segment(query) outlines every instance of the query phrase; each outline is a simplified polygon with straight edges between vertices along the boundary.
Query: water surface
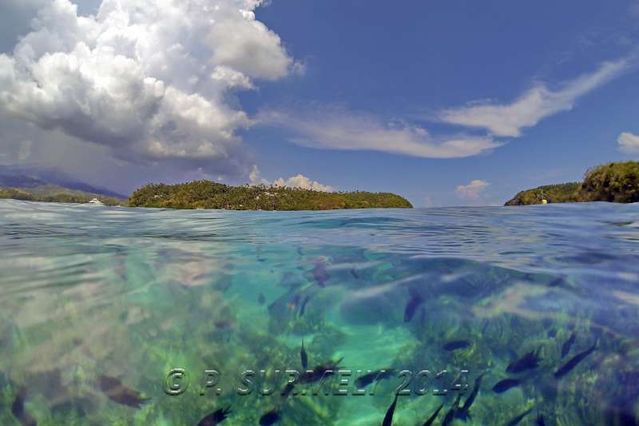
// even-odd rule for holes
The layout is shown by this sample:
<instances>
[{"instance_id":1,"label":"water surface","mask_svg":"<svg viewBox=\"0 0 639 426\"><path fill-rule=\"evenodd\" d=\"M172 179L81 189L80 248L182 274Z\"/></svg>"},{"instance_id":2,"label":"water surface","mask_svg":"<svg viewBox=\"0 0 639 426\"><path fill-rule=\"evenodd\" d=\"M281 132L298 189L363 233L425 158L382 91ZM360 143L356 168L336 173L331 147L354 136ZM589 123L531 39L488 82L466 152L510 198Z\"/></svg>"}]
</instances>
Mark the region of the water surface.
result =
<instances>
[{"instance_id":1,"label":"water surface","mask_svg":"<svg viewBox=\"0 0 639 426\"><path fill-rule=\"evenodd\" d=\"M0 201L0 424L86 424L195 425L207 415L227 406L232 410L222 425L257 425L264 415L274 409L281 425L379 425L400 387L393 425L421 425L443 404L434 424L505 424L530 409L520 424L532 424L542 416L546 425L629 424L639 410L639 205L584 204L507 208L498 207L304 212L173 211ZM337 366L345 371L317 382L308 375L286 391L287 375L274 370L303 370L300 349L303 341L309 368ZM384 378L365 387L365 395L356 395L355 379L371 370L386 369Z\"/></svg>"}]
</instances>

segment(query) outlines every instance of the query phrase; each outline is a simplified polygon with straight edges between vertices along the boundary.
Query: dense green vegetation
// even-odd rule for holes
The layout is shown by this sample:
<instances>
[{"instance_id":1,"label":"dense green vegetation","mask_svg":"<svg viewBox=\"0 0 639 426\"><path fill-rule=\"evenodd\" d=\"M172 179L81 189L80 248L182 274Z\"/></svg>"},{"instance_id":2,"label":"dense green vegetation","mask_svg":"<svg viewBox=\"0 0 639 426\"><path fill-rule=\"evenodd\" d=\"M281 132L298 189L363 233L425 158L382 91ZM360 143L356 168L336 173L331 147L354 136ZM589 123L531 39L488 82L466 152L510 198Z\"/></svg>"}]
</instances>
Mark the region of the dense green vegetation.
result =
<instances>
[{"instance_id":1,"label":"dense green vegetation","mask_svg":"<svg viewBox=\"0 0 639 426\"><path fill-rule=\"evenodd\" d=\"M611 163L599 166L588 171L581 186L581 191L582 195L586 201L604 201L626 203L639 202L639 162L633 161L619 163Z\"/></svg>"},{"instance_id":2,"label":"dense green vegetation","mask_svg":"<svg viewBox=\"0 0 639 426\"><path fill-rule=\"evenodd\" d=\"M508 201L505 205L518 205L541 204L544 198L550 203L601 201L625 203L639 202L639 162L632 161L617 163L609 163L595 167L587 171L582 183L569 183L544 186L520 192L512 199Z\"/></svg>"},{"instance_id":3,"label":"dense green vegetation","mask_svg":"<svg viewBox=\"0 0 639 426\"><path fill-rule=\"evenodd\" d=\"M321 192L302 189L261 186L230 186L209 181L197 181L174 185L158 184L149 184L135 191L129 199L129 205L135 207L177 208L188 209L198 208L211 209L256 210L317 210L340 209L369 208L412 208L410 202L400 196L390 193L350 192Z\"/></svg>"},{"instance_id":4,"label":"dense green vegetation","mask_svg":"<svg viewBox=\"0 0 639 426\"><path fill-rule=\"evenodd\" d=\"M0 199L13 199L29 201L69 203L86 203L95 198L96 198L106 205L121 205L126 202L116 198L74 190L52 185L48 185L31 188L22 188L0 187Z\"/></svg>"},{"instance_id":5,"label":"dense green vegetation","mask_svg":"<svg viewBox=\"0 0 639 426\"><path fill-rule=\"evenodd\" d=\"M568 183L542 186L532 189L519 192L514 198L505 203L507 206L516 205L542 204L542 199L546 199L550 203L579 202L578 193L581 183L577 182L571 182L573 183Z\"/></svg>"}]
</instances>

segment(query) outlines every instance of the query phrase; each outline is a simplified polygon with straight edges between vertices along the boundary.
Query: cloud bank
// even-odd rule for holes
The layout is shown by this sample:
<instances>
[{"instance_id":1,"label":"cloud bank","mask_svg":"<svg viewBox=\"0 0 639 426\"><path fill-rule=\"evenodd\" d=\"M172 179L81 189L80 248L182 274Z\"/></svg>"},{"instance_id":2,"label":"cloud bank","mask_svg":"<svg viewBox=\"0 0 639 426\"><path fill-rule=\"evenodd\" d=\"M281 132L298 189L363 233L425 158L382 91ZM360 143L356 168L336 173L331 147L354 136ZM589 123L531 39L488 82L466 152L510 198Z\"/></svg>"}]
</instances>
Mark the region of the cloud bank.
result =
<instances>
[{"instance_id":1,"label":"cloud bank","mask_svg":"<svg viewBox=\"0 0 639 426\"><path fill-rule=\"evenodd\" d=\"M488 182L481 180L472 180L469 184L465 185L460 185L456 188L456 192L459 197L463 199L472 200L477 200L485 190L490 184Z\"/></svg>"},{"instance_id":2,"label":"cloud bank","mask_svg":"<svg viewBox=\"0 0 639 426\"><path fill-rule=\"evenodd\" d=\"M55 129L80 140L108 147L115 157L129 161L173 160L218 165L223 169L246 167L238 131L251 125L252 121L228 96L233 90L253 88L256 80L278 80L295 70L295 63L287 53L279 37L256 19L253 12L263 0L125 0L103 0L96 16L79 16L76 5L67 0L53 0L43 3L31 25L31 31L19 41L11 54L0 54L0 113L35 125L44 130Z\"/></svg>"},{"instance_id":3,"label":"cloud bank","mask_svg":"<svg viewBox=\"0 0 639 426\"><path fill-rule=\"evenodd\" d=\"M339 108L317 108L312 112L303 109L274 109L262 111L255 120L262 125L279 127L295 134L291 141L302 146L319 149L376 151L425 158L460 158L474 156L504 145L499 139L506 137L520 137L524 129L535 126L544 119L555 114L573 109L577 100L623 74L636 64L636 53L624 59L603 63L594 71L562 84L555 91L540 81L510 104L474 103L458 108L444 109L436 115L438 121L471 129L483 129L489 133L484 136L462 134L453 136L444 134L433 136L424 127L403 123L387 123L372 114L359 113Z\"/></svg>"},{"instance_id":4,"label":"cloud bank","mask_svg":"<svg viewBox=\"0 0 639 426\"><path fill-rule=\"evenodd\" d=\"M557 113L571 110L578 99L619 76L631 66L631 60L624 59L614 62L607 62L601 65L596 71L581 76L564 84L557 90L551 90L543 83L538 83L510 104L482 104L444 110L439 115L440 120L446 123L468 127L488 130L492 135L500 137L520 137L523 129L535 126L542 120Z\"/></svg>"},{"instance_id":5,"label":"cloud bank","mask_svg":"<svg viewBox=\"0 0 639 426\"><path fill-rule=\"evenodd\" d=\"M279 178L272 182L262 177L259 169L257 165L253 165L250 175L250 183L253 185L262 185L280 187L297 188L317 191L322 192L334 192L335 190L333 187L326 185L320 183L300 174L287 178Z\"/></svg>"},{"instance_id":6,"label":"cloud bank","mask_svg":"<svg viewBox=\"0 0 639 426\"><path fill-rule=\"evenodd\" d=\"M628 132L623 132L619 137L617 141L620 150L627 153L639 153L639 136Z\"/></svg>"},{"instance_id":7,"label":"cloud bank","mask_svg":"<svg viewBox=\"0 0 639 426\"><path fill-rule=\"evenodd\" d=\"M279 178L273 182L273 186L280 187L284 187L305 189L317 191L322 192L334 192L335 190L332 186L324 185L316 181L314 181L305 176L298 174L287 179Z\"/></svg>"},{"instance_id":8,"label":"cloud bank","mask_svg":"<svg viewBox=\"0 0 639 426\"><path fill-rule=\"evenodd\" d=\"M422 127L404 124L387 124L377 117L343 110L319 110L312 113L286 110L269 110L258 115L257 120L262 125L281 127L296 134L290 141L302 146L319 149L376 151L425 158L456 158L473 156L495 148L501 145L488 137L461 136L457 137L434 138Z\"/></svg>"}]
</instances>

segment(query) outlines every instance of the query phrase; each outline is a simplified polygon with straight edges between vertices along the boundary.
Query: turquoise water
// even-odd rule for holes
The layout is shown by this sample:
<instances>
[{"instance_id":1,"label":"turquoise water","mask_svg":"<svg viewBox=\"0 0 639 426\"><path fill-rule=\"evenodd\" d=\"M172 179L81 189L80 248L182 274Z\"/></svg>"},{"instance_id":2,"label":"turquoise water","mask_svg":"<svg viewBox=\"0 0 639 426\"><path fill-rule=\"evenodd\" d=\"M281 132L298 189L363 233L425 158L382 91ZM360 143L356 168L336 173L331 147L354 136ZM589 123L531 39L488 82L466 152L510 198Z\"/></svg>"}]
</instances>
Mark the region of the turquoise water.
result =
<instances>
[{"instance_id":1,"label":"turquoise water","mask_svg":"<svg viewBox=\"0 0 639 426\"><path fill-rule=\"evenodd\" d=\"M127 424L194 425L221 408L231 407L223 425L255 425L277 420L282 425L380 425L400 388L393 418L394 425L421 425L443 404L433 424L504 425L523 413L520 424L568 425L630 424L639 413L639 205L592 204L509 208L496 207L310 212L171 211L0 201L0 424L79 425ZM286 391L288 375L274 370L303 370L300 351L303 341L309 368L324 373L332 366L344 370L319 381L308 372ZM359 392L354 380L369 370L383 369L388 373Z\"/></svg>"}]
</instances>

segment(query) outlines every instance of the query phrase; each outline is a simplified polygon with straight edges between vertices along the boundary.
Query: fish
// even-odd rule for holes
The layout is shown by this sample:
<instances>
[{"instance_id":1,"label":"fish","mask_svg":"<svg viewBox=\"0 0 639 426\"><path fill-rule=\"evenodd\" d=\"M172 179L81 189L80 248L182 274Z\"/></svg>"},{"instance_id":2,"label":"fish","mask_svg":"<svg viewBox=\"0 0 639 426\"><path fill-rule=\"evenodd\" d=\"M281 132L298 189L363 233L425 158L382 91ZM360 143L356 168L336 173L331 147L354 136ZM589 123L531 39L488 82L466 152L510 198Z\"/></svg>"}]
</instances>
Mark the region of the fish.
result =
<instances>
[{"instance_id":1,"label":"fish","mask_svg":"<svg viewBox=\"0 0 639 426\"><path fill-rule=\"evenodd\" d=\"M491 389L496 393L502 393L514 387L519 386L522 382L518 379L508 378L501 381L494 385L495 386Z\"/></svg>"},{"instance_id":2,"label":"fish","mask_svg":"<svg viewBox=\"0 0 639 426\"><path fill-rule=\"evenodd\" d=\"M329 275L326 269L326 264L320 261L315 264L314 270L313 268L312 273L313 278L317 284L321 287L325 287L325 282L329 280Z\"/></svg>"},{"instance_id":3,"label":"fish","mask_svg":"<svg viewBox=\"0 0 639 426\"><path fill-rule=\"evenodd\" d=\"M446 426L450 425L453 421L456 415L459 408L459 404L461 399L461 394L460 392L455 400L452 405L451 408L446 414L442 422L442 426Z\"/></svg>"},{"instance_id":4,"label":"fish","mask_svg":"<svg viewBox=\"0 0 639 426\"><path fill-rule=\"evenodd\" d=\"M535 425L538 426L545 426L545 422L544 418L542 414L538 414L538 415L535 421Z\"/></svg>"},{"instance_id":5,"label":"fish","mask_svg":"<svg viewBox=\"0 0 639 426\"><path fill-rule=\"evenodd\" d=\"M263 305L266 301L266 299L263 293L259 293L257 300L260 305Z\"/></svg>"},{"instance_id":6,"label":"fish","mask_svg":"<svg viewBox=\"0 0 639 426\"><path fill-rule=\"evenodd\" d=\"M305 368L305 371L308 367L308 356L305 350L304 346L304 342L302 339L302 344L300 352L301 364L304 370Z\"/></svg>"},{"instance_id":7,"label":"fish","mask_svg":"<svg viewBox=\"0 0 639 426\"><path fill-rule=\"evenodd\" d=\"M124 385L119 379L103 375L98 378L98 383L99 387L106 396L113 401L123 405L135 408L140 408L143 403L147 402L150 398L143 398L140 393Z\"/></svg>"},{"instance_id":8,"label":"fish","mask_svg":"<svg viewBox=\"0 0 639 426\"><path fill-rule=\"evenodd\" d=\"M198 426L215 426L220 424L228 417L231 412L230 406L219 409L201 419L197 425Z\"/></svg>"},{"instance_id":9,"label":"fish","mask_svg":"<svg viewBox=\"0 0 639 426\"><path fill-rule=\"evenodd\" d=\"M484 373L481 373L475 380L473 388L470 394L466 400L461 408L455 413L455 417L462 419L465 421L468 419L471 419L470 413L470 409L476 398L478 394L480 389L481 383Z\"/></svg>"},{"instance_id":10,"label":"fish","mask_svg":"<svg viewBox=\"0 0 639 426\"><path fill-rule=\"evenodd\" d=\"M262 426L269 426L273 425L278 422L281 418L280 413L276 410L274 409L270 411L261 416L259 420L259 425Z\"/></svg>"},{"instance_id":11,"label":"fish","mask_svg":"<svg viewBox=\"0 0 639 426\"><path fill-rule=\"evenodd\" d=\"M394 413L396 407L399 394L400 393L396 393L394 399L392 403L388 408L382 423L382 426L391 426Z\"/></svg>"},{"instance_id":12,"label":"fish","mask_svg":"<svg viewBox=\"0 0 639 426\"><path fill-rule=\"evenodd\" d=\"M579 353L573 357L562 366L558 370L554 372L554 378L561 378L567 374L573 369L582 361L593 352L597 349L598 341L594 341L596 342L589 348L584 351Z\"/></svg>"},{"instance_id":13,"label":"fish","mask_svg":"<svg viewBox=\"0 0 639 426\"><path fill-rule=\"evenodd\" d=\"M293 383L287 383L287 384L281 393L282 397L286 399L291 393L294 389L295 388L295 384Z\"/></svg>"},{"instance_id":14,"label":"fish","mask_svg":"<svg viewBox=\"0 0 639 426\"><path fill-rule=\"evenodd\" d=\"M323 377L333 375L339 367L339 363L344 359L340 358L337 362L330 361L321 365L317 366L312 370L308 370L299 376L299 383L313 383L318 381L322 379Z\"/></svg>"},{"instance_id":15,"label":"fish","mask_svg":"<svg viewBox=\"0 0 639 426\"><path fill-rule=\"evenodd\" d=\"M564 281L562 278L559 278L555 279L548 284L549 287L557 287L564 283Z\"/></svg>"},{"instance_id":16,"label":"fish","mask_svg":"<svg viewBox=\"0 0 639 426\"><path fill-rule=\"evenodd\" d=\"M20 388L17 393L11 405L11 412L14 417L19 421L22 426L36 426L37 422L25 409L24 403L27 396L27 392L25 388Z\"/></svg>"},{"instance_id":17,"label":"fish","mask_svg":"<svg viewBox=\"0 0 639 426\"><path fill-rule=\"evenodd\" d=\"M308 303L311 297L312 296L308 295L302 301L300 305L299 313L299 317L301 317L304 315L307 303Z\"/></svg>"},{"instance_id":18,"label":"fish","mask_svg":"<svg viewBox=\"0 0 639 426\"><path fill-rule=\"evenodd\" d=\"M510 363L506 369L507 373L520 373L527 370L538 368L540 360L539 354L541 347L535 351L531 351L527 353L519 359Z\"/></svg>"},{"instance_id":19,"label":"fish","mask_svg":"<svg viewBox=\"0 0 639 426\"><path fill-rule=\"evenodd\" d=\"M563 343L561 351L561 357L562 359L569 353L572 346L576 339L576 333L572 332L569 338Z\"/></svg>"},{"instance_id":20,"label":"fish","mask_svg":"<svg viewBox=\"0 0 639 426\"><path fill-rule=\"evenodd\" d=\"M405 307L404 316L404 322L410 322L414 316L417 310L424 302L423 298L415 291L411 289L410 293L410 297Z\"/></svg>"},{"instance_id":21,"label":"fish","mask_svg":"<svg viewBox=\"0 0 639 426\"><path fill-rule=\"evenodd\" d=\"M447 351L453 351L467 348L471 346L471 343L465 340L453 340L455 341L446 342L448 343L444 344L443 349Z\"/></svg>"},{"instance_id":22,"label":"fish","mask_svg":"<svg viewBox=\"0 0 639 426\"><path fill-rule=\"evenodd\" d=\"M229 330L233 328L233 322L229 320L217 320L219 321L215 321L213 325L214 325L216 329L221 330Z\"/></svg>"},{"instance_id":23,"label":"fish","mask_svg":"<svg viewBox=\"0 0 639 426\"><path fill-rule=\"evenodd\" d=\"M287 293L277 298L267 305L267 310L272 321L270 321L272 326L277 327L285 328L288 323L290 322L293 317L298 315L300 303L301 303L302 299L299 293L294 290L292 290Z\"/></svg>"},{"instance_id":24,"label":"fish","mask_svg":"<svg viewBox=\"0 0 639 426\"><path fill-rule=\"evenodd\" d=\"M300 295L296 293L291 296L288 301L287 306L290 312L296 310L299 305L300 301Z\"/></svg>"},{"instance_id":25,"label":"fish","mask_svg":"<svg viewBox=\"0 0 639 426\"><path fill-rule=\"evenodd\" d=\"M362 389L374 382L392 377L396 371L393 369L382 369L370 372L369 372L357 378L354 382L358 389Z\"/></svg>"},{"instance_id":26,"label":"fish","mask_svg":"<svg viewBox=\"0 0 639 426\"><path fill-rule=\"evenodd\" d=\"M514 426L520 423L522 419L528 415L533 409L531 408L518 415L505 424L507 425L505 426Z\"/></svg>"},{"instance_id":27,"label":"fish","mask_svg":"<svg viewBox=\"0 0 639 426\"><path fill-rule=\"evenodd\" d=\"M440 412L444 406L444 404L441 404L431 416L424 422L422 426L430 426L433 424L437 417Z\"/></svg>"}]
</instances>

